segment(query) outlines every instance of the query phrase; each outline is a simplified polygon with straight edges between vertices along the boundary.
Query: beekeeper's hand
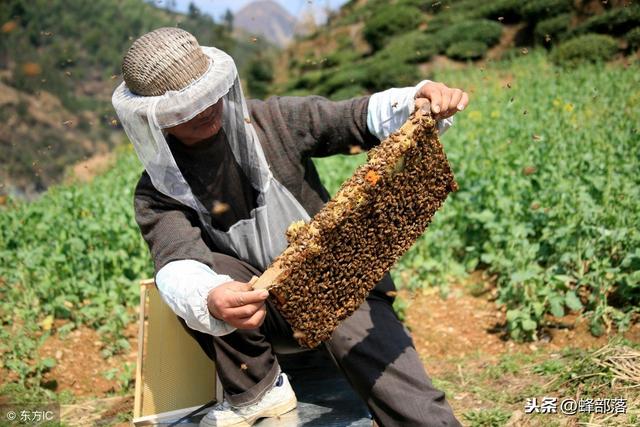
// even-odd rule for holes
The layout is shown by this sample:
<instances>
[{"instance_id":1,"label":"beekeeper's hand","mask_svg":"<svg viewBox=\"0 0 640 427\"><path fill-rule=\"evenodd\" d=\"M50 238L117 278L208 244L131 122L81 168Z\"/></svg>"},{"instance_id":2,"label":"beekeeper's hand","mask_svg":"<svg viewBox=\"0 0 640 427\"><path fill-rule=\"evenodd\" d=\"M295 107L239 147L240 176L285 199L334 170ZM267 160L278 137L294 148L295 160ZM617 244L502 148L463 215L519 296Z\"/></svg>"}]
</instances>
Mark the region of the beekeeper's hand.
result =
<instances>
[{"instance_id":1,"label":"beekeeper's hand","mask_svg":"<svg viewBox=\"0 0 640 427\"><path fill-rule=\"evenodd\" d=\"M229 324L239 329L254 329L260 327L265 319L266 313L265 301L268 297L269 293L265 290L253 290L252 286L247 283L232 281L220 285L214 288L208 293L207 300L208 309L212 316Z\"/></svg>"},{"instance_id":2,"label":"beekeeper's hand","mask_svg":"<svg viewBox=\"0 0 640 427\"><path fill-rule=\"evenodd\" d=\"M428 111L429 105L434 118L439 119L444 119L452 116L458 112L463 110L468 105L469 99L468 94L462 90L457 88L450 88L439 82L428 82L420 87L415 96L416 100L415 103L417 108L425 107Z\"/></svg>"}]
</instances>

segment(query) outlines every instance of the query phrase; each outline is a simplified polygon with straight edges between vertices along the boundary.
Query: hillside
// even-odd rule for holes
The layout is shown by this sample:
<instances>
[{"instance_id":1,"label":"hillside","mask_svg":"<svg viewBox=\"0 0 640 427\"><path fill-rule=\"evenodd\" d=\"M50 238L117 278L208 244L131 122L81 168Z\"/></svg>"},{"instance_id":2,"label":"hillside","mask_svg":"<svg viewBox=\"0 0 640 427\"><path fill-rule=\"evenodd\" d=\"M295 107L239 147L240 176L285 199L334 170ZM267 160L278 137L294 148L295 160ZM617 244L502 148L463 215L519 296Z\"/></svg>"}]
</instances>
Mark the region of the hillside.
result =
<instances>
[{"instance_id":1,"label":"hillside","mask_svg":"<svg viewBox=\"0 0 640 427\"><path fill-rule=\"evenodd\" d=\"M601 1L537 0L523 2L516 0L499 0L488 2L469 0L428 1L424 0L351 0L330 17L328 24L309 36L297 41L282 54L277 74L277 92L296 94L314 93L339 99L396 86L413 84L435 67L444 65L461 66L469 61L481 63L525 55L535 49L548 50L554 63L570 67L581 61L592 62L626 57L634 58L640 43L640 5L631 1Z\"/></svg>"},{"instance_id":2,"label":"hillside","mask_svg":"<svg viewBox=\"0 0 640 427\"><path fill-rule=\"evenodd\" d=\"M111 92L121 80L120 65L122 57L133 40L141 34L161 26L178 26L195 34L202 45L216 45L234 56L241 73L251 73L254 56L260 55L260 64L266 62L268 47L262 40L233 40L226 26L215 24L195 7L186 15L173 13L140 0L97 1L65 0L42 1L9 0L0 4L0 137L0 178L3 184L0 195L11 194L29 197L36 195L63 178L68 168L95 155L104 155L122 140L122 134L110 102Z\"/></svg>"}]
</instances>

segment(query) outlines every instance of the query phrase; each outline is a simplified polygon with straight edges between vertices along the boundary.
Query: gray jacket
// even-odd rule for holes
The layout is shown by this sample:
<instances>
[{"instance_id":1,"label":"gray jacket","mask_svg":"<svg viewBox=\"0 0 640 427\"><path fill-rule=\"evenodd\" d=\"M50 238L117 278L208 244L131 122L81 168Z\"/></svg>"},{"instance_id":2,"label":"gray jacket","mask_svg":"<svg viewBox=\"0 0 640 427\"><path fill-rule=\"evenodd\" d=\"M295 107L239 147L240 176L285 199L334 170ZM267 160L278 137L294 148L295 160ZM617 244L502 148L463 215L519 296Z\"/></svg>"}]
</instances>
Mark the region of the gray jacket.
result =
<instances>
[{"instance_id":1,"label":"gray jacket","mask_svg":"<svg viewBox=\"0 0 640 427\"><path fill-rule=\"evenodd\" d=\"M368 96L336 102L317 96L302 97L271 97L265 101L247 100L251 120L255 129L270 167L276 179L287 188L311 216L320 210L330 196L322 184L312 161L312 157L322 157L338 154L348 154L354 145L367 150L380 142L367 128ZM135 190L134 204L136 219L142 234L149 247L155 266L156 273L169 262L184 259L192 259L212 267L211 252L225 253L221 248L215 247L201 227L196 212L155 189L147 173L143 172ZM198 175L198 168L190 173ZM207 164L208 169L216 164Z\"/></svg>"}]
</instances>

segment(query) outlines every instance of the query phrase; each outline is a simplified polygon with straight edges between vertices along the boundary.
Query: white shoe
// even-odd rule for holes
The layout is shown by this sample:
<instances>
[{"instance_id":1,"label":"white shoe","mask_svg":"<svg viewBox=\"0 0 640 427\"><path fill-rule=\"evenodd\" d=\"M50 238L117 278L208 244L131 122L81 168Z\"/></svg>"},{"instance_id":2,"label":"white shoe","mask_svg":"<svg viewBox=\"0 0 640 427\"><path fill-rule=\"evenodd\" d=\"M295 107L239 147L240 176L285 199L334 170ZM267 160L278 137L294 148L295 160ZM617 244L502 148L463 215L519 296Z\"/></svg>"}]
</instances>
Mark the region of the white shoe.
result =
<instances>
[{"instance_id":1,"label":"white shoe","mask_svg":"<svg viewBox=\"0 0 640 427\"><path fill-rule=\"evenodd\" d=\"M212 408L200 422L200 427L252 426L258 419L266 417L277 417L294 409L297 405L297 400L294 392L285 374L281 373L272 388L264 394L260 400L254 404L241 407L236 407L232 406L225 400Z\"/></svg>"}]
</instances>

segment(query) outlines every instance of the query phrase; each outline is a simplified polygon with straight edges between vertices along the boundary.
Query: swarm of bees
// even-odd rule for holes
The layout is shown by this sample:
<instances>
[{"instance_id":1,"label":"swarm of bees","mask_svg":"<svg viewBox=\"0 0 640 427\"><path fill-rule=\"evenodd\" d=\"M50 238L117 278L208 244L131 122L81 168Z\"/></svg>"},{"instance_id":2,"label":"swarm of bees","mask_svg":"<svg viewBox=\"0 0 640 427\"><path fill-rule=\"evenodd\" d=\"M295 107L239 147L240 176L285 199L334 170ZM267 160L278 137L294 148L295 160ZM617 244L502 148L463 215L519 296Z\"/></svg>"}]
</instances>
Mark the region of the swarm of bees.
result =
<instances>
[{"instance_id":1,"label":"swarm of bees","mask_svg":"<svg viewBox=\"0 0 640 427\"><path fill-rule=\"evenodd\" d=\"M457 185L437 133L436 121L429 116L415 113L401 128L368 153L368 160L343 184L334 198L307 224L301 222L293 223L287 233L289 246L274 262L280 272L268 288L277 307L293 328L295 337L301 345L312 348L329 338L339 323L353 313L364 301L371 290L425 230L450 192L457 190Z\"/></svg>"}]
</instances>

